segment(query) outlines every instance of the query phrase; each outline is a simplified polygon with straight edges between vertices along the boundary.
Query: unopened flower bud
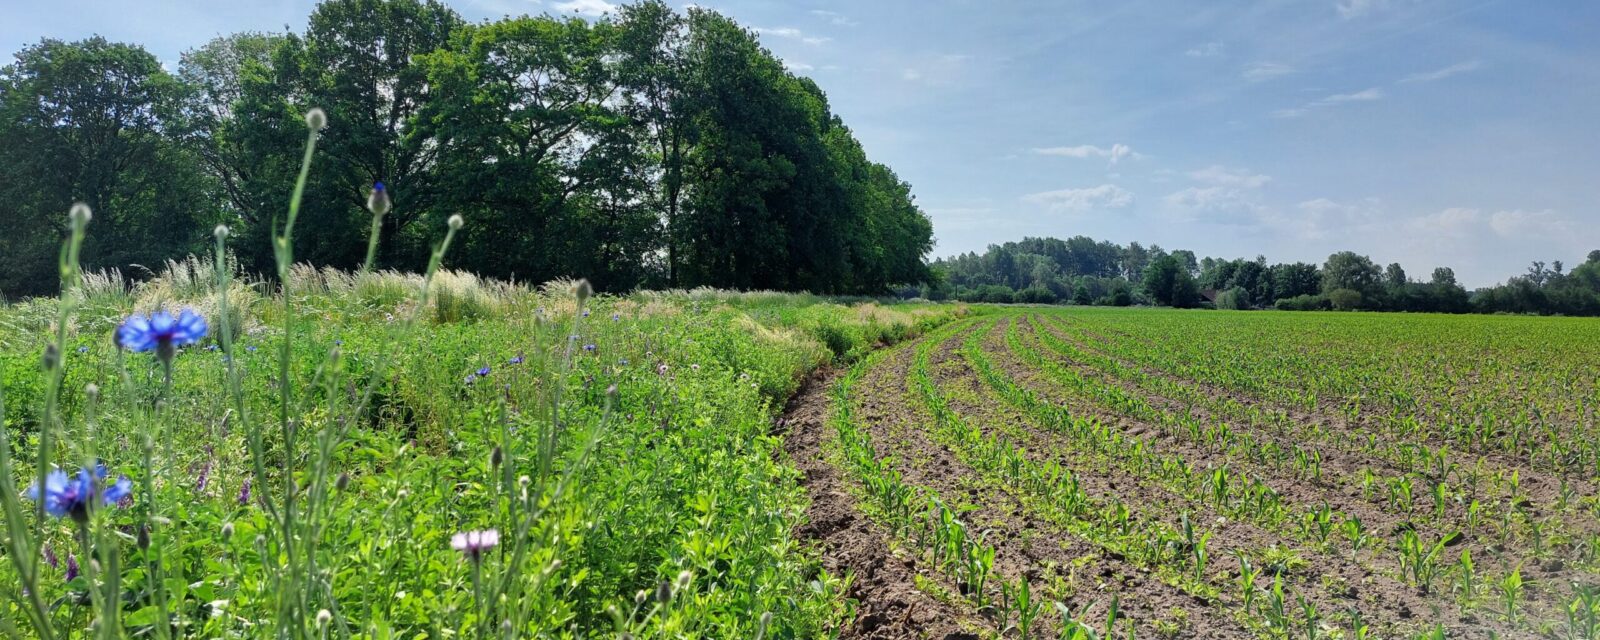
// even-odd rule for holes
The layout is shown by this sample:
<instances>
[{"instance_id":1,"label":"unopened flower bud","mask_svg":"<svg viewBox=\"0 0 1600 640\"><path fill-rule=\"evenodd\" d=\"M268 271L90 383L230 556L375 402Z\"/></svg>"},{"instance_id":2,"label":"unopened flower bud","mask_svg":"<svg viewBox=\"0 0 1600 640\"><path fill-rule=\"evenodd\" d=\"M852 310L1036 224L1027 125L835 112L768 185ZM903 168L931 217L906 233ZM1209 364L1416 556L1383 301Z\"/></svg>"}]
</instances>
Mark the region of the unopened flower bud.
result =
<instances>
[{"instance_id":1,"label":"unopened flower bud","mask_svg":"<svg viewBox=\"0 0 1600 640\"><path fill-rule=\"evenodd\" d=\"M461 229L464 225L464 220L460 214L455 214L448 217L447 224L452 231Z\"/></svg>"},{"instance_id":2,"label":"unopened flower bud","mask_svg":"<svg viewBox=\"0 0 1600 640\"><path fill-rule=\"evenodd\" d=\"M330 611L326 609L320 609L316 615L316 622L319 627L324 627L332 620L332 615Z\"/></svg>"},{"instance_id":3,"label":"unopened flower bud","mask_svg":"<svg viewBox=\"0 0 1600 640\"><path fill-rule=\"evenodd\" d=\"M327 117L324 111L319 108L313 108L305 114L305 121L309 129L314 132L319 131L326 127L327 123Z\"/></svg>"},{"instance_id":4,"label":"unopened flower bud","mask_svg":"<svg viewBox=\"0 0 1600 640\"><path fill-rule=\"evenodd\" d=\"M76 202L71 207L69 211L69 220L76 225L85 225L92 220L92 210L86 203L80 202Z\"/></svg>"},{"instance_id":5,"label":"unopened flower bud","mask_svg":"<svg viewBox=\"0 0 1600 640\"><path fill-rule=\"evenodd\" d=\"M681 591L687 589L692 580L692 573L688 570L684 570L677 576L677 591Z\"/></svg>"},{"instance_id":6,"label":"unopened flower bud","mask_svg":"<svg viewBox=\"0 0 1600 640\"><path fill-rule=\"evenodd\" d=\"M498 468L502 461L503 455L503 449L499 446L495 446L491 452L490 463L492 468Z\"/></svg>"},{"instance_id":7,"label":"unopened flower bud","mask_svg":"<svg viewBox=\"0 0 1600 640\"><path fill-rule=\"evenodd\" d=\"M221 529L221 537L223 542L228 542L234 533L234 525L230 522L225 522Z\"/></svg>"},{"instance_id":8,"label":"unopened flower bud","mask_svg":"<svg viewBox=\"0 0 1600 640\"><path fill-rule=\"evenodd\" d=\"M649 595L646 590L641 589L637 592L634 600L636 606L640 606L648 599Z\"/></svg>"},{"instance_id":9,"label":"unopened flower bud","mask_svg":"<svg viewBox=\"0 0 1600 640\"><path fill-rule=\"evenodd\" d=\"M140 524L137 530L136 543L139 549L144 550L148 550L151 544L151 540L148 525Z\"/></svg>"},{"instance_id":10,"label":"unopened flower bud","mask_svg":"<svg viewBox=\"0 0 1600 640\"><path fill-rule=\"evenodd\" d=\"M97 402L99 398L100 392L99 386L93 383L90 383L85 386L84 392L87 399L91 402Z\"/></svg>"},{"instance_id":11,"label":"unopened flower bud","mask_svg":"<svg viewBox=\"0 0 1600 640\"><path fill-rule=\"evenodd\" d=\"M341 474L336 478L335 485L336 490L343 492L348 487L350 480L350 475L346 472Z\"/></svg>"},{"instance_id":12,"label":"unopened flower bud","mask_svg":"<svg viewBox=\"0 0 1600 640\"><path fill-rule=\"evenodd\" d=\"M574 285L574 292L579 304L582 306L593 293L592 285L585 279L581 279Z\"/></svg>"},{"instance_id":13,"label":"unopened flower bud","mask_svg":"<svg viewBox=\"0 0 1600 640\"><path fill-rule=\"evenodd\" d=\"M213 235L218 240L224 240L229 236L230 232L229 228L226 225L220 224L214 228Z\"/></svg>"},{"instance_id":14,"label":"unopened flower bud","mask_svg":"<svg viewBox=\"0 0 1600 640\"><path fill-rule=\"evenodd\" d=\"M375 215L382 216L388 212L391 206L391 201L387 191L383 182L379 181L375 182L367 200L367 208Z\"/></svg>"},{"instance_id":15,"label":"unopened flower bud","mask_svg":"<svg viewBox=\"0 0 1600 640\"><path fill-rule=\"evenodd\" d=\"M42 365L45 371L52 371L59 367L61 362L60 352L52 342L46 346L42 358Z\"/></svg>"},{"instance_id":16,"label":"unopened flower bud","mask_svg":"<svg viewBox=\"0 0 1600 640\"><path fill-rule=\"evenodd\" d=\"M673 596L671 581L662 581L658 586L655 595L655 600L660 604L666 604L670 602Z\"/></svg>"}]
</instances>

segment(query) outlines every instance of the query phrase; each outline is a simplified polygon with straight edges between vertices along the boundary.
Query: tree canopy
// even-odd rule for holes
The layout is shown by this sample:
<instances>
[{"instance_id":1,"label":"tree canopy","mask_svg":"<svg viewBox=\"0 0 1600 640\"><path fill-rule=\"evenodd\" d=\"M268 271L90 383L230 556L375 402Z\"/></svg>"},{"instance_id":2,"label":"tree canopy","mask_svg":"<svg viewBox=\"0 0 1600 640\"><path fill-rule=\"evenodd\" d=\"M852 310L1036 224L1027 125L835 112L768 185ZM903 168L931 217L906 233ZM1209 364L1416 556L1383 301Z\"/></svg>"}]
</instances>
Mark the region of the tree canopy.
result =
<instances>
[{"instance_id":1,"label":"tree canopy","mask_svg":"<svg viewBox=\"0 0 1600 640\"><path fill-rule=\"evenodd\" d=\"M455 213L470 220L448 265L490 276L536 282L564 276L586 276L603 289L706 286L868 294L928 281L933 229L902 179L870 158L813 81L790 74L750 30L709 9L673 10L659 0L644 0L597 21L524 15L471 25L434 0L327 0L314 8L304 33L240 33L214 39L184 54L176 73L169 73L143 48L97 38L73 43L47 40L25 49L0 74L0 219L15 231L0 238L0 295L46 295L56 288L55 258L68 207L77 200L95 207L98 222L84 258L91 268L149 264L201 250L215 223L233 225L242 268L268 273L272 228L284 214L305 137L302 114L316 106L329 115L301 210L297 258L322 266L354 268L363 262L372 218L364 205L374 183L383 182L394 206L381 220L378 267L417 271L426 263L429 242Z\"/></svg>"}]
</instances>

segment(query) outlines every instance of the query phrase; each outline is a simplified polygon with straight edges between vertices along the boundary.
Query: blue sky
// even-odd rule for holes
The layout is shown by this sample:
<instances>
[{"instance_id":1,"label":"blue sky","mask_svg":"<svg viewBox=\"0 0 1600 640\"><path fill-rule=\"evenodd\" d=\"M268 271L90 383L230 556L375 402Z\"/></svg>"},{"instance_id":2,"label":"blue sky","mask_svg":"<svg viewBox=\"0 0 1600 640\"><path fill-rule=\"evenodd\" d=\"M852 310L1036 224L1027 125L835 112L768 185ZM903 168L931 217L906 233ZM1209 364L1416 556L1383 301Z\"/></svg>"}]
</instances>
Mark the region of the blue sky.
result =
<instances>
[{"instance_id":1,"label":"blue sky","mask_svg":"<svg viewBox=\"0 0 1600 640\"><path fill-rule=\"evenodd\" d=\"M796 72L816 79L871 154L907 179L934 222L940 256L1032 235L1084 236L1192 249L1202 255L1320 262L1335 250L1350 249L1405 266L1411 277L1425 279L1434 266L1452 266L1467 286L1487 285L1523 271L1531 260L1578 262L1600 244L1600 3L1572 1L1313 0L1241 2L1150 1L1080 2L946 0L832 1L706 0L702 2L761 32L763 42ZM1 0L0 46L9 52L45 36L72 39L94 34L143 44L165 61L215 35L244 30L300 30L313 1L206 2L195 0ZM470 21L521 13L601 13L604 0L454 0L450 4Z\"/></svg>"}]
</instances>

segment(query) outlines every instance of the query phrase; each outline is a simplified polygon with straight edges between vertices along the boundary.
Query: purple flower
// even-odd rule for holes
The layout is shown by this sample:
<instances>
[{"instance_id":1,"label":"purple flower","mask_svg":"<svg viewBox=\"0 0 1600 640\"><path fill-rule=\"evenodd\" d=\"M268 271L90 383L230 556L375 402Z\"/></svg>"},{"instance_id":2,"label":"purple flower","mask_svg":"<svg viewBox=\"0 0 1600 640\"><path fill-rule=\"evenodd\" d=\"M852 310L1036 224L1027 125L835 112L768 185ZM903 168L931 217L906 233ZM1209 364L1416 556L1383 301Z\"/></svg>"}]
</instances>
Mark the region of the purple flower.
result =
<instances>
[{"instance_id":1,"label":"purple flower","mask_svg":"<svg viewBox=\"0 0 1600 640\"><path fill-rule=\"evenodd\" d=\"M238 503L242 506L246 506L250 503L251 497L252 478L246 477L243 482L238 498Z\"/></svg>"},{"instance_id":2,"label":"purple flower","mask_svg":"<svg viewBox=\"0 0 1600 640\"><path fill-rule=\"evenodd\" d=\"M491 368L487 365L480 368L475 372L478 377L485 377L489 376L491 372Z\"/></svg>"},{"instance_id":3,"label":"purple flower","mask_svg":"<svg viewBox=\"0 0 1600 640\"><path fill-rule=\"evenodd\" d=\"M524 357L521 353L507 360L509 365L516 365L520 364L524 362Z\"/></svg>"},{"instance_id":4,"label":"purple flower","mask_svg":"<svg viewBox=\"0 0 1600 640\"><path fill-rule=\"evenodd\" d=\"M43 488L36 483L27 490L28 499L43 502L44 510L54 517L70 517L80 522L87 520L89 510L97 498L103 505L111 505L131 496L132 487L130 479L120 475L117 480L109 485L103 486L108 473L104 465L96 465L95 470L81 469L76 475L70 475L60 469L56 469L47 474Z\"/></svg>"},{"instance_id":5,"label":"purple flower","mask_svg":"<svg viewBox=\"0 0 1600 640\"><path fill-rule=\"evenodd\" d=\"M210 344L205 347L206 351L211 351L213 352L218 350L219 346L216 344Z\"/></svg>"},{"instance_id":6,"label":"purple flower","mask_svg":"<svg viewBox=\"0 0 1600 640\"><path fill-rule=\"evenodd\" d=\"M209 476L211 471L212 461L208 459L201 468L196 483L195 491L199 494L204 494L209 481Z\"/></svg>"},{"instance_id":7,"label":"purple flower","mask_svg":"<svg viewBox=\"0 0 1600 640\"><path fill-rule=\"evenodd\" d=\"M476 562L480 559L482 553L498 544L498 532L495 528L479 531L470 531L457 533L452 537L451 544L452 548L462 553L469 559Z\"/></svg>"},{"instance_id":8,"label":"purple flower","mask_svg":"<svg viewBox=\"0 0 1600 640\"><path fill-rule=\"evenodd\" d=\"M464 384L469 386L473 384L478 377L474 374L468 374L464 380Z\"/></svg>"},{"instance_id":9,"label":"purple flower","mask_svg":"<svg viewBox=\"0 0 1600 640\"><path fill-rule=\"evenodd\" d=\"M583 347L584 351L592 353L596 351L597 346L594 344L585 344Z\"/></svg>"},{"instance_id":10,"label":"purple flower","mask_svg":"<svg viewBox=\"0 0 1600 640\"><path fill-rule=\"evenodd\" d=\"M611 318L614 322L620 320L620 315L616 313L614 313Z\"/></svg>"},{"instance_id":11,"label":"purple flower","mask_svg":"<svg viewBox=\"0 0 1600 640\"><path fill-rule=\"evenodd\" d=\"M75 555L69 554L66 564L67 566L65 576L65 581L70 582L76 578L80 574L80 569L77 561Z\"/></svg>"},{"instance_id":12,"label":"purple flower","mask_svg":"<svg viewBox=\"0 0 1600 640\"><path fill-rule=\"evenodd\" d=\"M118 345L131 351L142 352L154 349L164 357L170 357L175 347L196 342L207 335L208 326L204 318L189 309L185 309L176 318L164 311L157 311L148 316L136 315L129 316L117 329L115 336Z\"/></svg>"},{"instance_id":13,"label":"purple flower","mask_svg":"<svg viewBox=\"0 0 1600 640\"><path fill-rule=\"evenodd\" d=\"M590 313L590 311L586 309L582 312L582 317L585 318L589 317Z\"/></svg>"},{"instance_id":14,"label":"purple flower","mask_svg":"<svg viewBox=\"0 0 1600 640\"><path fill-rule=\"evenodd\" d=\"M53 568L59 568L59 560L53 549L50 545L46 544L43 548L43 553L46 563Z\"/></svg>"},{"instance_id":15,"label":"purple flower","mask_svg":"<svg viewBox=\"0 0 1600 640\"><path fill-rule=\"evenodd\" d=\"M250 345L245 348L249 352L253 352L257 351L257 347L254 345Z\"/></svg>"},{"instance_id":16,"label":"purple flower","mask_svg":"<svg viewBox=\"0 0 1600 640\"><path fill-rule=\"evenodd\" d=\"M87 353L89 350L88 346L82 346L78 347L77 352L81 354Z\"/></svg>"},{"instance_id":17,"label":"purple flower","mask_svg":"<svg viewBox=\"0 0 1600 640\"><path fill-rule=\"evenodd\" d=\"M626 366L629 364L629 360L627 358L623 358L619 360L620 365Z\"/></svg>"}]
</instances>

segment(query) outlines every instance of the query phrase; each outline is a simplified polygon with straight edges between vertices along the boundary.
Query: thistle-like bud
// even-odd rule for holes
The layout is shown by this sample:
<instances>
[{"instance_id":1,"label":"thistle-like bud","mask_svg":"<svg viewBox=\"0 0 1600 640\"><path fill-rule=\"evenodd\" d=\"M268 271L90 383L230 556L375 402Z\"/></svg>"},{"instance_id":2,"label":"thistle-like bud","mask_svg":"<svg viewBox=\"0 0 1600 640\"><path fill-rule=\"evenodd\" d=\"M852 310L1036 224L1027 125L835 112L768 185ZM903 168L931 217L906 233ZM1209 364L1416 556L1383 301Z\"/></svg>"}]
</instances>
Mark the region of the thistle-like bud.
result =
<instances>
[{"instance_id":1,"label":"thistle-like bud","mask_svg":"<svg viewBox=\"0 0 1600 640\"><path fill-rule=\"evenodd\" d=\"M148 525L140 524L137 530L136 541L138 548L142 550L148 550L151 544L151 540Z\"/></svg>"},{"instance_id":2,"label":"thistle-like bud","mask_svg":"<svg viewBox=\"0 0 1600 640\"><path fill-rule=\"evenodd\" d=\"M234 526L232 522L225 522L221 529L221 537L223 542L228 542L234 534Z\"/></svg>"},{"instance_id":3,"label":"thistle-like bud","mask_svg":"<svg viewBox=\"0 0 1600 640\"><path fill-rule=\"evenodd\" d=\"M658 586L655 595L655 599L658 604L664 605L670 602L673 596L672 583L669 581L662 581Z\"/></svg>"},{"instance_id":4,"label":"thistle-like bud","mask_svg":"<svg viewBox=\"0 0 1600 640\"><path fill-rule=\"evenodd\" d=\"M99 386L93 383L90 383L85 386L84 392L87 399L92 403L97 402L99 398L100 392Z\"/></svg>"},{"instance_id":5,"label":"thistle-like bud","mask_svg":"<svg viewBox=\"0 0 1600 640\"><path fill-rule=\"evenodd\" d=\"M383 182L379 181L375 182L367 200L367 206L370 212L381 217L389 211L391 204L390 198Z\"/></svg>"},{"instance_id":6,"label":"thistle-like bud","mask_svg":"<svg viewBox=\"0 0 1600 640\"><path fill-rule=\"evenodd\" d=\"M501 622L500 628L502 635L506 637L512 637L514 627L512 623L509 619L506 619Z\"/></svg>"},{"instance_id":7,"label":"thistle-like bud","mask_svg":"<svg viewBox=\"0 0 1600 640\"><path fill-rule=\"evenodd\" d=\"M490 456L490 460L491 468L497 469L501 464L503 456L503 451L501 447L497 445L493 449Z\"/></svg>"},{"instance_id":8,"label":"thistle-like bud","mask_svg":"<svg viewBox=\"0 0 1600 640\"><path fill-rule=\"evenodd\" d=\"M320 131L327 126L327 117L324 111L319 108L313 108L305 114L305 121L309 129L314 132Z\"/></svg>"},{"instance_id":9,"label":"thistle-like bud","mask_svg":"<svg viewBox=\"0 0 1600 640\"><path fill-rule=\"evenodd\" d=\"M213 235L218 240L224 240L230 235L230 230L226 225L220 224L214 228Z\"/></svg>"},{"instance_id":10,"label":"thistle-like bud","mask_svg":"<svg viewBox=\"0 0 1600 640\"><path fill-rule=\"evenodd\" d=\"M593 289L589 282L585 279L581 279L574 285L574 292L580 306L584 304L593 293Z\"/></svg>"},{"instance_id":11,"label":"thistle-like bud","mask_svg":"<svg viewBox=\"0 0 1600 640\"><path fill-rule=\"evenodd\" d=\"M636 606L642 606L649 596L648 591L641 589L636 594L634 601Z\"/></svg>"},{"instance_id":12,"label":"thistle-like bud","mask_svg":"<svg viewBox=\"0 0 1600 640\"><path fill-rule=\"evenodd\" d=\"M42 365L45 371L52 371L59 367L61 363L61 357L59 349L52 343L47 345L42 356Z\"/></svg>"},{"instance_id":13,"label":"thistle-like bud","mask_svg":"<svg viewBox=\"0 0 1600 640\"><path fill-rule=\"evenodd\" d=\"M82 202L76 202L71 207L69 211L69 220L76 225L85 225L92 220L92 210L90 206Z\"/></svg>"},{"instance_id":14,"label":"thistle-like bud","mask_svg":"<svg viewBox=\"0 0 1600 640\"><path fill-rule=\"evenodd\" d=\"M449 217L447 221L449 228L453 231L461 229L464 225L464 220L462 216L458 214L454 214Z\"/></svg>"},{"instance_id":15,"label":"thistle-like bud","mask_svg":"<svg viewBox=\"0 0 1600 640\"><path fill-rule=\"evenodd\" d=\"M343 492L348 487L350 480L350 475L346 472L342 473L336 478L335 485L336 490Z\"/></svg>"},{"instance_id":16,"label":"thistle-like bud","mask_svg":"<svg viewBox=\"0 0 1600 640\"><path fill-rule=\"evenodd\" d=\"M319 628L324 627L331 621L332 615L330 611L326 609L320 609L316 615L316 622Z\"/></svg>"},{"instance_id":17,"label":"thistle-like bud","mask_svg":"<svg viewBox=\"0 0 1600 640\"><path fill-rule=\"evenodd\" d=\"M676 590L681 592L689 587L693 577L692 573L688 569L681 571L677 578Z\"/></svg>"}]
</instances>

